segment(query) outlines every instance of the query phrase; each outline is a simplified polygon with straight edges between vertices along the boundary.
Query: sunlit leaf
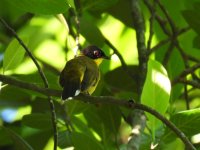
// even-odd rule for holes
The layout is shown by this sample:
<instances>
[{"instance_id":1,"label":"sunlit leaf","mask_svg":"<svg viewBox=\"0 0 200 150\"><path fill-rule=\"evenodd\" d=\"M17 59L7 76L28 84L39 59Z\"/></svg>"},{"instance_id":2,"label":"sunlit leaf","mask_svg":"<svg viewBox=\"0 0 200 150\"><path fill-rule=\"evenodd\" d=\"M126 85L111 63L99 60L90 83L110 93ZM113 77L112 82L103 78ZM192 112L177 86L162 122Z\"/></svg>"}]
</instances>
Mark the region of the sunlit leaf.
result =
<instances>
[{"instance_id":1,"label":"sunlit leaf","mask_svg":"<svg viewBox=\"0 0 200 150\"><path fill-rule=\"evenodd\" d=\"M41 129L50 129L52 128L52 124L50 116L46 114L35 113L35 114L26 115L22 118L22 122L23 124L32 128Z\"/></svg>"},{"instance_id":2,"label":"sunlit leaf","mask_svg":"<svg viewBox=\"0 0 200 150\"><path fill-rule=\"evenodd\" d=\"M19 4L19 1L17 0L10 0L9 2L14 5L15 5L16 8L23 10L27 12L29 12L37 14L44 14L48 15L53 14L57 14L62 13L67 11L69 7L66 0L35 0L21 0Z\"/></svg>"},{"instance_id":3,"label":"sunlit leaf","mask_svg":"<svg viewBox=\"0 0 200 150\"><path fill-rule=\"evenodd\" d=\"M10 129L8 128L3 127L3 128L13 141L16 145L16 147L20 147L21 150L33 150L33 148L19 135Z\"/></svg>"},{"instance_id":4,"label":"sunlit leaf","mask_svg":"<svg viewBox=\"0 0 200 150\"><path fill-rule=\"evenodd\" d=\"M160 113L163 114L165 113L167 109L170 96L170 92L171 88L170 81L168 78L167 73L164 67L158 62L154 60L149 60L148 63L148 68L146 80L144 86L142 93L141 99L142 103L149 106L153 108ZM161 122L153 116L147 113L148 123L150 130L151 128L153 139L155 136L155 131L161 124Z\"/></svg>"},{"instance_id":5,"label":"sunlit leaf","mask_svg":"<svg viewBox=\"0 0 200 150\"><path fill-rule=\"evenodd\" d=\"M4 72L8 70L16 68L22 61L24 57L25 51L23 48L16 39L15 39L11 41L5 52L4 57L3 64L3 68ZM26 41L22 40L26 43L27 43L27 39Z\"/></svg>"}]
</instances>

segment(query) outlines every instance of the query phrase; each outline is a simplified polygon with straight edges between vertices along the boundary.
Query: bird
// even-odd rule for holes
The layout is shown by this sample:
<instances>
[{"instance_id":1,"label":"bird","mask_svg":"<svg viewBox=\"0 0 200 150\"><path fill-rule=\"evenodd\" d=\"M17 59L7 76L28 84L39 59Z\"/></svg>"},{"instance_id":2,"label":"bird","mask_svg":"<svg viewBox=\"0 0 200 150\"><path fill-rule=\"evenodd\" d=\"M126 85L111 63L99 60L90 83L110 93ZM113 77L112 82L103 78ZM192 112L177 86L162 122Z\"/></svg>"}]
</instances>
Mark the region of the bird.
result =
<instances>
[{"instance_id":1,"label":"bird","mask_svg":"<svg viewBox=\"0 0 200 150\"><path fill-rule=\"evenodd\" d=\"M59 81L60 84L63 89L62 94L61 96L62 100L70 99L80 94L81 93L85 94L90 95L94 92L97 86L100 79L100 73L99 66L103 60L104 59L110 59L101 49L96 46L92 45L89 46L81 50L79 54L74 58L66 62L66 64L63 70L61 71Z\"/></svg>"}]
</instances>

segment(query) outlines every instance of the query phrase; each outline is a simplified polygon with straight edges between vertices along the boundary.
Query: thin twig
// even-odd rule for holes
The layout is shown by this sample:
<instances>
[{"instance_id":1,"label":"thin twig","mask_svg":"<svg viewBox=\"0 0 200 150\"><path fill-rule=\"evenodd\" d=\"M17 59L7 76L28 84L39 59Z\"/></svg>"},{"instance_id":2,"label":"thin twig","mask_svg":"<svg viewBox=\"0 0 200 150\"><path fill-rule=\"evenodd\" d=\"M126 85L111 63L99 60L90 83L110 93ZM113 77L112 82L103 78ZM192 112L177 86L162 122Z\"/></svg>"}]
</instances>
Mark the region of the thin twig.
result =
<instances>
[{"instance_id":1,"label":"thin twig","mask_svg":"<svg viewBox=\"0 0 200 150\"><path fill-rule=\"evenodd\" d=\"M177 83L181 83L189 85L193 86L192 87L200 89L200 83L197 81L193 80L179 79Z\"/></svg>"},{"instance_id":2,"label":"thin twig","mask_svg":"<svg viewBox=\"0 0 200 150\"><path fill-rule=\"evenodd\" d=\"M9 26L1 17L0 19L1 23L11 32L18 41L19 43L24 49L35 65L44 83L45 88L48 88L49 87L47 77L46 79L45 75L36 59L29 49L28 48L20 38L17 34L14 29ZM55 107L53 101L49 95L48 98L48 99L50 107L52 119L52 124L54 132L54 150L58 149L57 148L57 141L58 135L57 131L56 118Z\"/></svg>"},{"instance_id":3,"label":"thin twig","mask_svg":"<svg viewBox=\"0 0 200 150\"><path fill-rule=\"evenodd\" d=\"M82 95L82 94L78 96L73 98L73 100L78 100L84 102L88 102L92 104L107 104L116 105L121 107L125 107L131 109L137 109L145 111L151 114L160 120L169 128L182 140L185 145L187 150L195 150L195 148L188 139L183 132L180 131L173 123L168 120L163 116L155 110L145 105L137 103L132 102L134 101L129 101L125 99L118 99L114 97L108 96L99 96L101 97L94 96ZM0 81L4 82L4 83L19 87L20 88L22 88L38 92L45 95L57 96L60 97L61 91L43 88L41 87L39 87L33 84L23 82L4 75L0 75ZM21 86L22 84L23 86L23 87ZM30 88L33 87L35 88Z\"/></svg>"},{"instance_id":4,"label":"thin twig","mask_svg":"<svg viewBox=\"0 0 200 150\"><path fill-rule=\"evenodd\" d=\"M136 76L131 73L128 69L127 65L122 56L119 52L117 48L107 39L104 37L105 43L113 50L114 54L116 54L118 57L120 61L122 67L127 74L134 80L136 79Z\"/></svg>"},{"instance_id":5,"label":"thin twig","mask_svg":"<svg viewBox=\"0 0 200 150\"><path fill-rule=\"evenodd\" d=\"M184 51L181 47L177 39L175 43L174 43L176 48L177 48L179 52L181 55L181 56L183 59L184 64L186 68L189 68L188 58Z\"/></svg>"},{"instance_id":6,"label":"thin twig","mask_svg":"<svg viewBox=\"0 0 200 150\"><path fill-rule=\"evenodd\" d=\"M173 40L172 40L164 56L163 63L164 66L166 66L169 60L174 47L174 43Z\"/></svg>"},{"instance_id":7,"label":"thin twig","mask_svg":"<svg viewBox=\"0 0 200 150\"><path fill-rule=\"evenodd\" d=\"M78 50L80 50L80 17L82 14L82 12L80 0L76 0L74 1L76 8L76 10L74 10L75 14L75 18L76 28L76 36L75 40L76 44L76 57L78 53Z\"/></svg>"},{"instance_id":8,"label":"thin twig","mask_svg":"<svg viewBox=\"0 0 200 150\"><path fill-rule=\"evenodd\" d=\"M163 5L161 4L160 0L156 0L156 1L163 12L167 19L169 24L170 24L171 29L173 34L176 34L177 30L175 24L169 15L167 11Z\"/></svg>"},{"instance_id":9,"label":"thin twig","mask_svg":"<svg viewBox=\"0 0 200 150\"><path fill-rule=\"evenodd\" d=\"M155 13L155 18L156 20L159 24L164 33L169 36L171 35L170 31L168 30L166 26L167 22L168 21L163 20L160 16ZM152 5L150 4L149 0L143 0L145 5L146 5L150 12L152 12L154 9Z\"/></svg>"},{"instance_id":10,"label":"thin twig","mask_svg":"<svg viewBox=\"0 0 200 150\"><path fill-rule=\"evenodd\" d=\"M184 78L189 74L193 73L196 69L200 68L200 62L191 67L184 70L180 75L175 78L174 79L172 82L172 84L174 84L178 82L179 80Z\"/></svg>"},{"instance_id":11,"label":"thin twig","mask_svg":"<svg viewBox=\"0 0 200 150\"><path fill-rule=\"evenodd\" d=\"M161 40L158 44L153 47L148 51L148 55L149 55L154 52L161 47L166 44L172 39L170 38L166 38L168 39Z\"/></svg>"},{"instance_id":12,"label":"thin twig","mask_svg":"<svg viewBox=\"0 0 200 150\"><path fill-rule=\"evenodd\" d=\"M200 61L199 59L194 57L190 55L187 55L188 59L191 61L199 63Z\"/></svg>"},{"instance_id":13,"label":"thin twig","mask_svg":"<svg viewBox=\"0 0 200 150\"><path fill-rule=\"evenodd\" d=\"M154 32L153 29L153 23L155 18L155 14L156 10L155 11L156 5L155 1L154 0L153 5L151 11L151 16L149 20L149 37L147 43L147 50L149 51L151 49L151 45ZM146 1L148 0L143 0Z\"/></svg>"}]
</instances>

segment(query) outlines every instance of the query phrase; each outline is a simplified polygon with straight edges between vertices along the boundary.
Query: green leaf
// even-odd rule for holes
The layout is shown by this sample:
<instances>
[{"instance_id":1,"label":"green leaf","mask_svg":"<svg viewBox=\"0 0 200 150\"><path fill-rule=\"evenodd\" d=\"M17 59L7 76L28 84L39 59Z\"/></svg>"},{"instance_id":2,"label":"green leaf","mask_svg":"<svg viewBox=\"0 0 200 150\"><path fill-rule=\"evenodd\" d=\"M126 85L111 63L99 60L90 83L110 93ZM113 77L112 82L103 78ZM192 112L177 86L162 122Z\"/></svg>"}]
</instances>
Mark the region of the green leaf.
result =
<instances>
[{"instance_id":1,"label":"green leaf","mask_svg":"<svg viewBox=\"0 0 200 150\"><path fill-rule=\"evenodd\" d=\"M74 0L67 0L68 3L70 7L73 7L71 8L76 9L75 5Z\"/></svg>"},{"instance_id":2,"label":"green leaf","mask_svg":"<svg viewBox=\"0 0 200 150\"><path fill-rule=\"evenodd\" d=\"M23 80L25 82L30 82L38 85L39 86L43 86L44 83L43 82L40 75L36 72L35 72L31 74L25 74L27 75L21 74L17 74L11 75L14 77L18 79L19 80ZM51 88L58 89L60 88L60 85L58 83L58 75L56 75L50 71L48 70L44 70L45 76L46 76L49 83L49 85Z\"/></svg>"},{"instance_id":3,"label":"green leaf","mask_svg":"<svg viewBox=\"0 0 200 150\"><path fill-rule=\"evenodd\" d=\"M114 90L122 90L131 92L135 91L133 92L137 93L137 85L139 71L137 66L131 65L132 66L127 66L127 70L135 77L134 80L127 74L122 67L119 67L113 70L108 72L104 75L104 79L107 84ZM121 78L122 77L124 78Z\"/></svg>"},{"instance_id":4,"label":"green leaf","mask_svg":"<svg viewBox=\"0 0 200 150\"><path fill-rule=\"evenodd\" d=\"M175 48L171 54L170 59L167 66L168 74L169 78L172 79L176 78L183 70L185 68L184 61L181 55L180 56L180 52L176 49ZM182 84L174 84L176 85L172 86L171 95L171 100L174 101L178 98L179 98L182 92L183 86Z\"/></svg>"},{"instance_id":5,"label":"green leaf","mask_svg":"<svg viewBox=\"0 0 200 150\"><path fill-rule=\"evenodd\" d=\"M127 0L118 0L118 2L110 8L106 10L107 12L122 22L127 26L133 28L133 25L131 13L131 1ZM119 10L120 8L120 12Z\"/></svg>"},{"instance_id":6,"label":"green leaf","mask_svg":"<svg viewBox=\"0 0 200 150\"><path fill-rule=\"evenodd\" d=\"M10 137L1 125L0 126L0 146L5 145L9 145L13 143L12 139ZM0 120L1 122L3 121L1 120Z\"/></svg>"},{"instance_id":7,"label":"green leaf","mask_svg":"<svg viewBox=\"0 0 200 150\"><path fill-rule=\"evenodd\" d=\"M3 127L3 128L13 141L16 145L16 147L20 148L22 150L33 150L33 148L19 135L10 129L8 128Z\"/></svg>"},{"instance_id":8,"label":"green leaf","mask_svg":"<svg viewBox=\"0 0 200 150\"><path fill-rule=\"evenodd\" d=\"M193 30L199 34L200 34L200 27L199 29L200 23L200 12L196 10L185 10L181 12L183 13L182 14L187 23L188 23Z\"/></svg>"},{"instance_id":9,"label":"green leaf","mask_svg":"<svg viewBox=\"0 0 200 150\"><path fill-rule=\"evenodd\" d=\"M118 0L94 0L96 1L92 0L88 0L86 1L84 2L86 3L82 3L83 7L84 10L88 9L89 10L95 11L100 10L104 10L110 7L118 2Z\"/></svg>"},{"instance_id":10,"label":"green leaf","mask_svg":"<svg viewBox=\"0 0 200 150\"><path fill-rule=\"evenodd\" d=\"M43 150L47 147L46 146L50 139L52 139L52 131L48 130L40 130L32 128L26 126L22 126L18 129L23 135L24 138L25 136L26 141L32 146L34 150ZM20 150L19 148L18 150Z\"/></svg>"},{"instance_id":11,"label":"green leaf","mask_svg":"<svg viewBox=\"0 0 200 150\"><path fill-rule=\"evenodd\" d=\"M200 133L200 127L199 129L200 123L200 108L196 109L193 109L180 112L172 116L170 120L182 131L188 136L191 136L195 134Z\"/></svg>"},{"instance_id":12,"label":"green leaf","mask_svg":"<svg viewBox=\"0 0 200 150\"><path fill-rule=\"evenodd\" d=\"M95 19L90 16L89 13L84 13L82 17L80 19L80 31L83 36L91 43L93 44L101 47L104 43L104 38L101 32L95 24Z\"/></svg>"},{"instance_id":13,"label":"green leaf","mask_svg":"<svg viewBox=\"0 0 200 150\"><path fill-rule=\"evenodd\" d=\"M189 137L194 135L200 133L200 127L199 129L200 123L200 117L199 119L200 113L200 108L196 109L189 110L183 111L182 111L175 114L170 118L170 121L174 123L185 135ZM176 136L172 130L168 128L165 130L165 133L162 138L162 142L163 141L166 143L168 143L172 141L176 138L177 138L177 134Z\"/></svg>"},{"instance_id":14,"label":"green leaf","mask_svg":"<svg viewBox=\"0 0 200 150\"><path fill-rule=\"evenodd\" d=\"M16 68L22 61L24 57L25 51L16 39L15 39L11 41L6 50L4 56L3 64L3 68L4 72L8 70L10 70ZM24 43L28 43L26 42L28 41L23 39Z\"/></svg>"},{"instance_id":15,"label":"green leaf","mask_svg":"<svg viewBox=\"0 0 200 150\"><path fill-rule=\"evenodd\" d=\"M85 134L76 132L72 132L72 139L75 149L80 150L103 150L103 148L101 144L94 138L92 138Z\"/></svg>"},{"instance_id":16,"label":"green leaf","mask_svg":"<svg viewBox=\"0 0 200 150\"><path fill-rule=\"evenodd\" d=\"M178 139L175 139L169 143L161 143L159 147L161 150L184 150L185 149L185 145L184 144L181 140L182 139L176 138Z\"/></svg>"},{"instance_id":17,"label":"green leaf","mask_svg":"<svg viewBox=\"0 0 200 150\"><path fill-rule=\"evenodd\" d=\"M67 101L65 106L68 114L69 116L73 116L73 115L81 113L85 111L86 109L87 111L88 105L88 104L78 101Z\"/></svg>"},{"instance_id":18,"label":"green leaf","mask_svg":"<svg viewBox=\"0 0 200 150\"><path fill-rule=\"evenodd\" d=\"M72 116L71 118L71 122L73 122L74 128L77 130L75 131L79 131L91 137L94 137L92 132L90 128L89 129L87 123L85 123L79 118L75 116Z\"/></svg>"},{"instance_id":19,"label":"green leaf","mask_svg":"<svg viewBox=\"0 0 200 150\"><path fill-rule=\"evenodd\" d=\"M164 67L158 62L154 60L149 60L148 63L148 68L146 80L144 86L142 93L141 100L142 103L149 106L157 111L162 114L163 114L166 112L169 101L170 96L170 92L171 88L170 81L168 78L167 73ZM147 113L148 123L150 130L151 128L153 138L155 138L155 132L161 124L161 123L158 119L151 115Z\"/></svg>"},{"instance_id":20,"label":"green leaf","mask_svg":"<svg viewBox=\"0 0 200 150\"><path fill-rule=\"evenodd\" d=\"M22 122L23 124L32 128L41 129L50 129L52 128L52 124L50 116L46 114L34 113L36 114L32 114L26 115L22 118Z\"/></svg>"},{"instance_id":21,"label":"green leaf","mask_svg":"<svg viewBox=\"0 0 200 150\"><path fill-rule=\"evenodd\" d=\"M119 129L121 122L121 112L118 107L111 105L102 105L95 107L96 106L92 106L85 111L84 114L86 121L87 119L88 127L92 128L99 136L100 136L105 147L112 147L116 144L114 139L117 137L119 130ZM88 133L87 135L89 135Z\"/></svg>"},{"instance_id":22,"label":"green leaf","mask_svg":"<svg viewBox=\"0 0 200 150\"><path fill-rule=\"evenodd\" d=\"M105 126L112 134L117 135L121 121L121 113L120 109L116 106L110 105L106 105L101 107L98 109L98 114L100 117L100 118L104 124Z\"/></svg>"},{"instance_id":23,"label":"green leaf","mask_svg":"<svg viewBox=\"0 0 200 150\"><path fill-rule=\"evenodd\" d=\"M69 7L66 0L20 0L20 2L17 0L10 0L9 2L14 5L19 9L23 10L27 12L38 14L50 15L55 14L63 13L67 11Z\"/></svg>"},{"instance_id":24,"label":"green leaf","mask_svg":"<svg viewBox=\"0 0 200 150\"><path fill-rule=\"evenodd\" d=\"M62 131L58 133L58 146L63 149L68 148L66 147L72 146L72 144L71 133L69 131L65 130L66 131Z\"/></svg>"},{"instance_id":25,"label":"green leaf","mask_svg":"<svg viewBox=\"0 0 200 150\"><path fill-rule=\"evenodd\" d=\"M195 37L193 41L193 47L199 49L200 49L200 35L199 35Z\"/></svg>"},{"instance_id":26,"label":"green leaf","mask_svg":"<svg viewBox=\"0 0 200 150\"><path fill-rule=\"evenodd\" d=\"M24 106L26 106L30 104L30 95L26 93L24 89L20 89L20 88L8 85L9 86L4 87L1 89L0 100L0 106L5 107L5 106L10 107L15 107L13 108Z\"/></svg>"}]
</instances>

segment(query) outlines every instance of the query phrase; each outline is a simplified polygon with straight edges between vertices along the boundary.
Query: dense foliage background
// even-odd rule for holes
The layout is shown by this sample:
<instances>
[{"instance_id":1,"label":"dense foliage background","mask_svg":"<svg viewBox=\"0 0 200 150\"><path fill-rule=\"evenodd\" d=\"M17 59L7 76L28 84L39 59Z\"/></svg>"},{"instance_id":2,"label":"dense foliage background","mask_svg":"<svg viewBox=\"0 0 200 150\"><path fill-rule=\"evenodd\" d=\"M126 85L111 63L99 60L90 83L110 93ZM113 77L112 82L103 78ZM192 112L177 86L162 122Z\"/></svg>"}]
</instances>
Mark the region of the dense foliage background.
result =
<instances>
[{"instance_id":1,"label":"dense foliage background","mask_svg":"<svg viewBox=\"0 0 200 150\"><path fill-rule=\"evenodd\" d=\"M2 19L14 30L39 63L47 79L49 89L61 90L58 81L59 73L63 68L67 60L72 59L78 43L80 49L92 44L102 48L106 54L111 56L111 60L103 62L100 68L102 74L100 82L94 94L98 102L98 96L107 96L126 101L132 99L136 102L147 105L164 116L172 123L183 132L196 148L200 149L200 74L200 0L194 0L109 0L8 0L0 0L0 15L1 19L0 30L0 67L1 72L0 79L1 83L0 102L0 149L6 150L17 149L21 150L26 149L45 150L56 149L68 149L89 150L136 149L145 150L149 149L174 150L183 150L185 145L171 129L155 117L145 112L145 114L140 110L125 108L115 104L104 105L99 101L96 105L75 100L69 101L63 104L59 96L50 97L36 91L32 86L36 85L44 89L44 83L34 63L12 32ZM55 128L52 124L52 116L54 109L57 118L56 122L58 135L58 145L55 141L56 135ZM31 83L30 88L26 89L20 81L26 84ZM16 79L20 83L16 85ZM55 109L50 106L54 104Z\"/></svg>"}]
</instances>

